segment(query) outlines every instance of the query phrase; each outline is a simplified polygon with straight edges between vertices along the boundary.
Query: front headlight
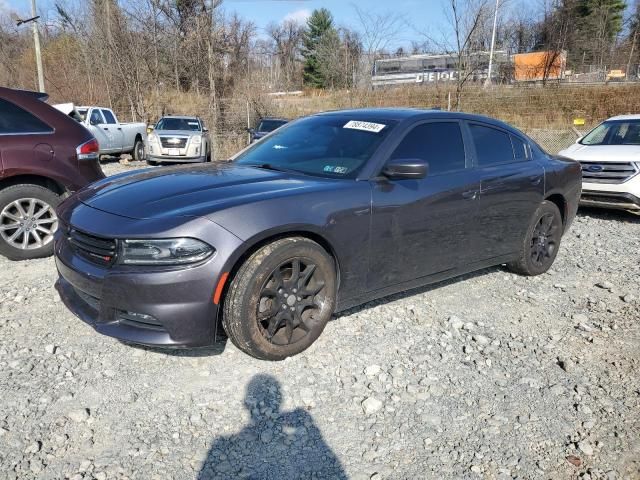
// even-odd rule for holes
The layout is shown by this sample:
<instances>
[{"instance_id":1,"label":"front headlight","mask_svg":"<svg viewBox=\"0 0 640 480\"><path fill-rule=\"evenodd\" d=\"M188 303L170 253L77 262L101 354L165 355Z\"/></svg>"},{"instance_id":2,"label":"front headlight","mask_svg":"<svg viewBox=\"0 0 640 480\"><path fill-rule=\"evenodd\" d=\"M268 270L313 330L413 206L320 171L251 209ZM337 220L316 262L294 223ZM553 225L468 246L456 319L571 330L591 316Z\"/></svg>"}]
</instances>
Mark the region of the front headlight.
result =
<instances>
[{"instance_id":1,"label":"front headlight","mask_svg":"<svg viewBox=\"0 0 640 480\"><path fill-rule=\"evenodd\" d=\"M216 250L206 243L196 239L190 238L176 238L171 239L127 240L122 241L120 261L125 264L146 265L181 265L195 263L203 260L211 256Z\"/></svg>"},{"instance_id":2,"label":"front headlight","mask_svg":"<svg viewBox=\"0 0 640 480\"><path fill-rule=\"evenodd\" d=\"M150 133L147 137L148 142L151 143L155 143L158 139L157 135L154 133Z\"/></svg>"},{"instance_id":3,"label":"front headlight","mask_svg":"<svg viewBox=\"0 0 640 480\"><path fill-rule=\"evenodd\" d=\"M202 142L202 137L198 135L191 137L191 143L194 145L200 145Z\"/></svg>"}]
</instances>

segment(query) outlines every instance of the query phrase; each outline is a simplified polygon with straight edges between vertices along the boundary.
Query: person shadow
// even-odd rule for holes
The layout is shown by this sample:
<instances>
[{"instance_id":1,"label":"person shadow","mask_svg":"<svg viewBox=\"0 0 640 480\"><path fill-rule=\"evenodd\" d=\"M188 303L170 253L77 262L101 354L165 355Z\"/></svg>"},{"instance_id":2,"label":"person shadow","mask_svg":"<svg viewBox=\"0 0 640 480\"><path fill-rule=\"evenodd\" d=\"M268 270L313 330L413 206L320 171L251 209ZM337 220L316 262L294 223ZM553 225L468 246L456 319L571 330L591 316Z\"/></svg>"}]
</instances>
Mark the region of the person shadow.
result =
<instances>
[{"instance_id":1,"label":"person shadow","mask_svg":"<svg viewBox=\"0 0 640 480\"><path fill-rule=\"evenodd\" d=\"M299 408L286 412L281 411L282 397L280 384L275 378L269 375L260 374L253 377L247 387L244 404L251 414L250 423L237 434L215 439L198 475L198 480L226 479L269 480L273 479L286 480L314 478L344 479L348 478L339 460L324 440L312 417L306 410Z\"/></svg>"}]
</instances>

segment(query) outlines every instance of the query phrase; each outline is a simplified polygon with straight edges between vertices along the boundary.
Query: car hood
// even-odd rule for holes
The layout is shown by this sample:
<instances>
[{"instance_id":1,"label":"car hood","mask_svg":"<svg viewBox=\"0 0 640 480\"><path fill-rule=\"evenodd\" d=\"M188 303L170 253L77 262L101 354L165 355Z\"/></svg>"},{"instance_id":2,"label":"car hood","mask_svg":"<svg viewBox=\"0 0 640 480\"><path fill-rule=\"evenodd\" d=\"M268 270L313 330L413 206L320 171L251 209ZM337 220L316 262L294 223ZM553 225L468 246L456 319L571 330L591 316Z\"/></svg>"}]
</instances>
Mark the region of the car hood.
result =
<instances>
[{"instance_id":1,"label":"car hood","mask_svg":"<svg viewBox=\"0 0 640 480\"><path fill-rule=\"evenodd\" d=\"M582 161L592 161L605 163L610 162L631 162L640 161L640 146L630 145L602 145L594 146L575 144L562 151L558 154L575 160Z\"/></svg>"},{"instance_id":2,"label":"car hood","mask_svg":"<svg viewBox=\"0 0 640 480\"><path fill-rule=\"evenodd\" d=\"M78 193L77 198L83 203L99 210L129 218L140 219L179 217L195 217L206 216L222 209L241 204L296 194L307 191L331 188L331 180L271 171L252 167L239 166L232 164L208 164L199 166L162 167L113 176L93 184Z\"/></svg>"}]
</instances>

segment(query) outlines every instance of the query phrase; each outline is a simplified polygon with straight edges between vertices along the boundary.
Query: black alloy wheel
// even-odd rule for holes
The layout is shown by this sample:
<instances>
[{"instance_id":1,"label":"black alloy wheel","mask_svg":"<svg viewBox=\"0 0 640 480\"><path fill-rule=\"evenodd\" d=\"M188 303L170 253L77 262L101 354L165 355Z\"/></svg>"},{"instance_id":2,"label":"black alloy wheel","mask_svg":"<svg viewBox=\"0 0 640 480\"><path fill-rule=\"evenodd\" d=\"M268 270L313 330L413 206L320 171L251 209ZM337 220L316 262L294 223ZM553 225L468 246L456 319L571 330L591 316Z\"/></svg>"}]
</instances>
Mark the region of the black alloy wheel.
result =
<instances>
[{"instance_id":1,"label":"black alloy wheel","mask_svg":"<svg viewBox=\"0 0 640 480\"><path fill-rule=\"evenodd\" d=\"M311 327L325 300L325 280L315 264L306 259L295 258L284 262L275 269L262 287L258 304L256 317L262 333L268 341L277 345L288 345L299 341L311 331Z\"/></svg>"},{"instance_id":2,"label":"black alloy wheel","mask_svg":"<svg viewBox=\"0 0 640 480\"><path fill-rule=\"evenodd\" d=\"M535 213L521 245L521 249L517 259L507 264L508 268L517 273L530 276L538 275L546 272L552 265L557 255L563 232L563 223L560 211L554 203L549 201L543 201Z\"/></svg>"},{"instance_id":3,"label":"black alloy wheel","mask_svg":"<svg viewBox=\"0 0 640 480\"><path fill-rule=\"evenodd\" d=\"M230 340L241 350L257 358L267 360L281 360L304 351L319 337L334 311L337 291L337 278L335 261L331 255L317 243L302 237L290 237L276 240L258 249L243 263L231 281L223 300L222 324Z\"/></svg>"}]
</instances>

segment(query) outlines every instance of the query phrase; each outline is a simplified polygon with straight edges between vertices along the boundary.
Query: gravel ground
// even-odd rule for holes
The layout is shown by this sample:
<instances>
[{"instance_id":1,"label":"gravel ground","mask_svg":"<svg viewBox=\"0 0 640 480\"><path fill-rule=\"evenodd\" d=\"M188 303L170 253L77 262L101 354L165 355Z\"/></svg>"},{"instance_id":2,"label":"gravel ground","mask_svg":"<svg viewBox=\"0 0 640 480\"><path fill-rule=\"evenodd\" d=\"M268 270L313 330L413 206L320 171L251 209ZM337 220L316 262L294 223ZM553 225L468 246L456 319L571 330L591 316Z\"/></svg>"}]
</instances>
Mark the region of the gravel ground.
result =
<instances>
[{"instance_id":1,"label":"gravel ground","mask_svg":"<svg viewBox=\"0 0 640 480\"><path fill-rule=\"evenodd\" d=\"M640 330L640 217L590 210L581 212L563 242L554 270L537 278L523 278L498 267L434 286L390 297L338 315L308 352L279 363L258 362L226 342L204 350L176 352L132 347L99 335L64 309L53 289L56 273L52 259L14 263L0 259L0 478L86 479L327 478L377 479L450 478L595 479L640 479ZM107 164L104 169L111 173L133 165Z\"/></svg>"}]
</instances>

